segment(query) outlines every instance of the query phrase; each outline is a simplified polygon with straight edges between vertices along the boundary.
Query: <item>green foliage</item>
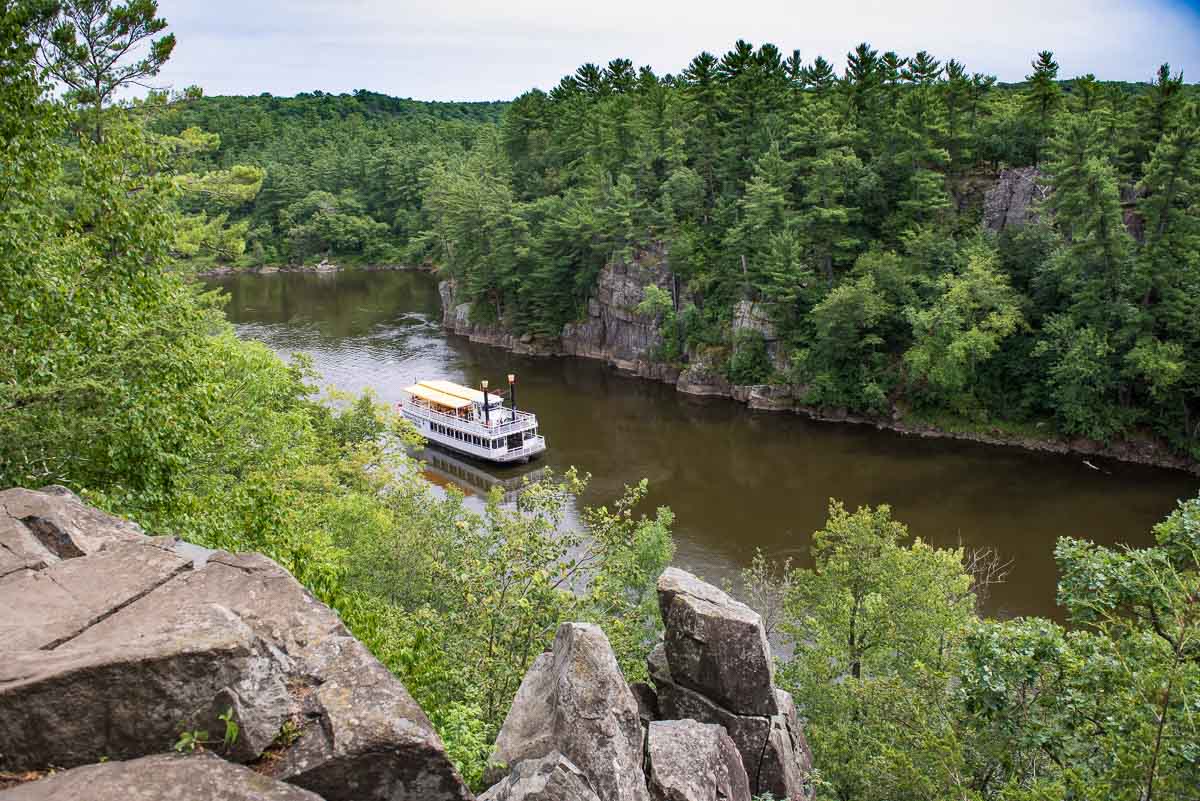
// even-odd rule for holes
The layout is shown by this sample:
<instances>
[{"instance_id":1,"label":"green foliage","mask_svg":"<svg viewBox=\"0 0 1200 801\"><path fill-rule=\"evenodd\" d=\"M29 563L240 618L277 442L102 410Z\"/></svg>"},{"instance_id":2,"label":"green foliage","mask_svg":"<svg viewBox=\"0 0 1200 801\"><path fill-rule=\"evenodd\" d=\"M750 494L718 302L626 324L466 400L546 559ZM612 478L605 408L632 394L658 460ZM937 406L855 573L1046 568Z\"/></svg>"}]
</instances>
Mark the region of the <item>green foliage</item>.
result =
<instances>
[{"instance_id":1,"label":"green foliage","mask_svg":"<svg viewBox=\"0 0 1200 801\"><path fill-rule=\"evenodd\" d=\"M1058 597L1069 615L1070 629L1044 619L979 620L974 613L973 590L983 589L984 573L966 571L967 553L933 549L918 540L906 545L907 531L882 507L850 512L834 501L826 528L813 536L813 568L794 571L784 586L783 629L794 638L795 656L780 666L779 679L796 697L821 776L817 798L870 799L970 798L975 799L1186 799L1197 785L1200 757L1196 705L1200 699L1200 618L1195 597L1200 580L1200 500L1187 501L1155 529L1156 546L1143 549L1112 549L1064 537L1055 551L1062 577Z\"/></svg>"},{"instance_id":2,"label":"green foliage","mask_svg":"<svg viewBox=\"0 0 1200 801\"><path fill-rule=\"evenodd\" d=\"M744 385L765 383L772 373L772 368L765 339L758 330L742 330L735 337L733 354L730 359L727 374L731 383Z\"/></svg>"},{"instance_id":3,"label":"green foliage","mask_svg":"<svg viewBox=\"0 0 1200 801\"><path fill-rule=\"evenodd\" d=\"M906 527L892 519L888 506L847 511L839 502L831 502L826 528L812 535L813 568L795 571L785 603L785 630L796 642L795 658L782 666L781 679L797 699L799 712L807 720L806 733L830 797L862 799L938 797L957 782L961 764L952 724L952 699L945 686L957 670L959 646L975 613L971 581L962 564L962 552L935 549L918 540L905 547Z\"/></svg>"},{"instance_id":4,"label":"green foliage","mask_svg":"<svg viewBox=\"0 0 1200 801\"><path fill-rule=\"evenodd\" d=\"M997 271L995 253L989 246L981 245L969 258L966 270L960 276L949 272L938 279L936 285L939 296L930 307L909 310L909 320L913 329L913 345L903 355L912 380L918 382L917 395L968 417L978 414L982 405L974 390L979 378L979 371L999 350L1005 338L1014 333L1023 323L1019 297L1009 286L1004 276Z\"/></svg>"},{"instance_id":5,"label":"green foliage","mask_svg":"<svg viewBox=\"0 0 1200 801\"><path fill-rule=\"evenodd\" d=\"M182 753L193 753L199 750L203 750L204 745L209 744L208 732L201 730L183 731L174 745L174 751Z\"/></svg>"},{"instance_id":6,"label":"green foliage","mask_svg":"<svg viewBox=\"0 0 1200 801\"><path fill-rule=\"evenodd\" d=\"M246 256L219 257L236 265L301 262L327 256L348 261L378 262L426 258L423 246L413 241L430 224L422 203L431 165L462 154L498 117L504 103L423 103L359 91L352 95L302 94L293 98L185 96L156 107L148 103L151 127L173 145L180 158L181 181L189 192L182 204L186 213L228 214L227 223L247 239ZM210 261L183 253L184 260L205 267Z\"/></svg>"},{"instance_id":7,"label":"green foliage","mask_svg":"<svg viewBox=\"0 0 1200 801\"><path fill-rule=\"evenodd\" d=\"M225 727L222 744L226 752L230 751L237 741L240 734L240 726L234 719L234 711L232 707L228 707L225 712L217 717L224 723Z\"/></svg>"}]
</instances>

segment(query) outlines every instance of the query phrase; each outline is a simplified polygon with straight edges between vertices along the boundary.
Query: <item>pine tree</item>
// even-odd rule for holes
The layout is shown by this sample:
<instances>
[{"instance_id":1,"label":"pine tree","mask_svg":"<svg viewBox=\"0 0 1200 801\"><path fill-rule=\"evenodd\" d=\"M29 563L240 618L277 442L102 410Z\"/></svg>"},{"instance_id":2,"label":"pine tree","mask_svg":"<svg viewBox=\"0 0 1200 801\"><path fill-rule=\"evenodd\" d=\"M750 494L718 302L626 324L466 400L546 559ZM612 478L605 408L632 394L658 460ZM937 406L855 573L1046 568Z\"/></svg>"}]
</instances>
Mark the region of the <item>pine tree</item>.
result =
<instances>
[{"instance_id":1,"label":"pine tree","mask_svg":"<svg viewBox=\"0 0 1200 801\"><path fill-rule=\"evenodd\" d=\"M156 0L128 0L117 5L111 0L66 0L54 5L57 14L43 22L39 30L39 62L43 69L68 88L68 98L77 105L91 108L93 140L99 143L103 137L103 110L123 86L145 86L148 80L158 75L173 51L176 41L173 33L154 38L168 26L166 20L159 18ZM135 60L129 58L144 46L145 54Z\"/></svg>"},{"instance_id":2,"label":"pine tree","mask_svg":"<svg viewBox=\"0 0 1200 801\"><path fill-rule=\"evenodd\" d=\"M1032 63L1033 73L1025 77L1030 84L1024 100L1026 112L1031 118L1031 126L1033 133L1033 146L1032 161L1036 165L1040 163L1046 141L1051 134L1054 116L1061 107L1062 101L1061 90L1057 83L1059 64L1055 62L1051 51L1042 51Z\"/></svg>"},{"instance_id":3,"label":"pine tree","mask_svg":"<svg viewBox=\"0 0 1200 801\"><path fill-rule=\"evenodd\" d=\"M1134 113L1135 120L1130 139L1123 150L1121 159L1124 169L1135 178L1142 176L1147 162L1165 133L1173 126L1176 116L1184 102L1182 72L1172 76L1169 64L1165 63L1159 67L1154 81L1147 92L1139 96Z\"/></svg>"},{"instance_id":4,"label":"pine tree","mask_svg":"<svg viewBox=\"0 0 1200 801\"><path fill-rule=\"evenodd\" d=\"M1116 173L1096 120L1090 117L1074 115L1061 119L1059 132L1051 143L1045 169L1054 190L1047 201L1067 245L1055 258L1055 272L1076 319L1088 323L1099 331L1115 330L1128 322L1128 299L1130 290L1132 239L1125 228Z\"/></svg>"},{"instance_id":5,"label":"pine tree","mask_svg":"<svg viewBox=\"0 0 1200 801\"><path fill-rule=\"evenodd\" d=\"M810 65L804 68L803 77L804 85L816 91L819 95L825 93L837 84L837 78L831 64L821 56L818 55Z\"/></svg>"}]
</instances>

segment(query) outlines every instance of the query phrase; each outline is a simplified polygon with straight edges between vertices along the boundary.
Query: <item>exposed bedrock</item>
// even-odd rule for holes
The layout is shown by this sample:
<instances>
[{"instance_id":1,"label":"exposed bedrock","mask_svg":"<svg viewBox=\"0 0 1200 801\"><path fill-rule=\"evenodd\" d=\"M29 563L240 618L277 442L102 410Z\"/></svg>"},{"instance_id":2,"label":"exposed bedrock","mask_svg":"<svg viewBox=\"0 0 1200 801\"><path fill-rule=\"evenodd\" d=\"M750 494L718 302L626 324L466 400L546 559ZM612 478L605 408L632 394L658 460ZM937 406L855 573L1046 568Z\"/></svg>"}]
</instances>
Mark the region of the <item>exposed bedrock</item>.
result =
<instances>
[{"instance_id":1,"label":"exposed bedrock","mask_svg":"<svg viewBox=\"0 0 1200 801\"><path fill-rule=\"evenodd\" d=\"M715 724L702 724L689 719L651 722L648 731L646 777L653 801L750 801L751 797L747 778L739 752L723 727Z\"/></svg>"},{"instance_id":2,"label":"exposed bedrock","mask_svg":"<svg viewBox=\"0 0 1200 801\"><path fill-rule=\"evenodd\" d=\"M495 318L496 314L476 315L471 304L461 297L453 280L439 283L444 327L473 341L505 348L521 354L550 355L570 355L602 360L625 372L674 384L679 376L679 369L655 359L663 344L658 316L639 313L637 307L645 297L646 288L653 284L678 299L681 307L686 300L670 271L665 252L659 247L638 252L629 261L613 260L601 269L583 319L564 326L557 338L543 339L512 334L502 319L481 323L478 318Z\"/></svg>"},{"instance_id":3,"label":"exposed bedrock","mask_svg":"<svg viewBox=\"0 0 1200 801\"><path fill-rule=\"evenodd\" d=\"M655 686L660 717L666 720L688 719L722 725L739 751L752 794L772 793L776 799L812 799L811 756L790 695L774 686L772 657L760 616L715 587L682 570L670 568L658 580L658 597L665 627L664 642L649 656L648 669Z\"/></svg>"},{"instance_id":4,"label":"exposed bedrock","mask_svg":"<svg viewBox=\"0 0 1200 801\"><path fill-rule=\"evenodd\" d=\"M499 734L490 762L498 767L489 778L495 781L527 760L539 760L557 751L581 771L600 801L649 801L642 771L644 742L637 701L625 681L607 638L598 626L581 623L564 623L558 628L552 650L539 656L525 676Z\"/></svg>"},{"instance_id":5,"label":"exposed bedrock","mask_svg":"<svg viewBox=\"0 0 1200 801\"><path fill-rule=\"evenodd\" d=\"M336 614L306 591L289 573L264 556L210 551L169 538L150 538L131 524L92 509L64 489L18 490L0 491L0 625L0 772L68 768L103 760L127 760L170 751L183 732L206 732L209 750L332 800L470 799L427 718L400 683L347 631ZM232 748L222 744L228 712L241 730ZM285 724L300 736L279 740Z\"/></svg>"},{"instance_id":6,"label":"exposed bedrock","mask_svg":"<svg viewBox=\"0 0 1200 801\"><path fill-rule=\"evenodd\" d=\"M479 797L479 801L599 801L597 796L584 773L559 752L554 751L539 759L528 759L518 763L506 777Z\"/></svg>"},{"instance_id":7,"label":"exposed bedrock","mask_svg":"<svg viewBox=\"0 0 1200 801\"><path fill-rule=\"evenodd\" d=\"M1018 227L1037 219L1037 205L1048 195L1048 189L1041 181L1042 176L1037 167L1003 168L995 183L985 194L983 204L983 224L989 230L998 232L1011 227Z\"/></svg>"},{"instance_id":8,"label":"exposed bedrock","mask_svg":"<svg viewBox=\"0 0 1200 801\"><path fill-rule=\"evenodd\" d=\"M156 755L128 761L113 761L71 769L0 793L0 801L161 801L165 799L202 799L206 801L322 801L321 797L309 791L268 777L210 754Z\"/></svg>"}]
</instances>

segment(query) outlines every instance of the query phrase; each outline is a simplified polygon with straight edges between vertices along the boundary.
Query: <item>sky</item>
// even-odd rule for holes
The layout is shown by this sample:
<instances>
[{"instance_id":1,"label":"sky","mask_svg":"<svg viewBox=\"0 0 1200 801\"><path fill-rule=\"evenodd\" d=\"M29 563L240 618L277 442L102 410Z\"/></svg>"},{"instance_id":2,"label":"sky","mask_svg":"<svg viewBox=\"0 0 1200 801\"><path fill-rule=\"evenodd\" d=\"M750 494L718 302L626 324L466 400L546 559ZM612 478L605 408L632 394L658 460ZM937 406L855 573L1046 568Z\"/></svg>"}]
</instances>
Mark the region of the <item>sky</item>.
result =
<instances>
[{"instance_id":1,"label":"sky","mask_svg":"<svg viewBox=\"0 0 1200 801\"><path fill-rule=\"evenodd\" d=\"M702 49L721 55L740 37L756 45L772 41L786 54L798 48L806 62L820 53L841 69L846 51L861 41L905 55L924 48L940 59L958 58L971 70L996 75L1003 81L1022 80L1036 51L1053 49L1064 79L1091 72L1106 80L1149 80L1164 60L1191 82L1200 81L1200 0L825 0L593 0L587 3L536 0L159 0L159 8L179 42L159 79L176 90L196 83L208 94L291 94L316 90L335 93L364 89L423 100L509 100L534 86L547 90L581 64L624 57L661 73L677 73Z\"/></svg>"}]
</instances>

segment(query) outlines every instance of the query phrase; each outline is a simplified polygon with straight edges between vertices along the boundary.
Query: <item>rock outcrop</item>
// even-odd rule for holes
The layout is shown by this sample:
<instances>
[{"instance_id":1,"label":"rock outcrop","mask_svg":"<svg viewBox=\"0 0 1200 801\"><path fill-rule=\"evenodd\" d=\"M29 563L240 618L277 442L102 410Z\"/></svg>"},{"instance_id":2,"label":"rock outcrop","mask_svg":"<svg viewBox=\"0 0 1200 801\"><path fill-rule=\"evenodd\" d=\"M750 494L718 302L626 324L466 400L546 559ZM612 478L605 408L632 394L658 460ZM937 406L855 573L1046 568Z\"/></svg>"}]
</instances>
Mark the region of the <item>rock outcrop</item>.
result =
<instances>
[{"instance_id":1,"label":"rock outcrop","mask_svg":"<svg viewBox=\"0 0 1200 801\"><path fill-rule=\"evenodd\" d=\"M767 305L763 303L743 300L735 304L732 323L733 338L735 343L743 332L752 332L762 337L767 349L768 356L775 371L785 373L790 367L788 355L784 348L775 325L771 318Z\"/></svg>"},{"instance_id":2,"label":"rock outcrop","mask_svg":"<svg viewBox=\"0 0 1200 801\"><path fill-rule=\"evenodd\" d=\"M1021 226L1037 218L1036 206L1047 196L1048 190L1040 181L1041 173L1035 166L1003 169L997 181L986 193L984 198L983 219L984 226L990 230L998 232L1010 227Z\"/></svg>"},{"instance_id":3,"label":"rock outcrop","mask_svg":"<svg viewBox=\"0 0 1200 801\"><path fill-rule=\"evenodd\" d=\"M660 251L646 251L630 262L611 262L601 269L594 292L588 303L587 315L583 321L565 325L561 336L563 353L571 355L603 360L620 370L648 378L670 382L675 381L678 371L653 359L664 345L657 316L642 314L636 310L644 299L647 286L657 286L673 298L677 293L673 275L664 267L664 254Z\"/></svg>"},{"instance_id":4,"label":"rock outcrop","mask_svg":"<svg viewBox=\"0 0 1200 801\"><path fill-rule=\"evenodd\" d=\"M751 801L750 789L740 754L723 727L715 724L702 724L692 720L651 722L648 732L646 778L652 801Z\"/></svg>"},{"instance_id":5,"label":"rock outcrop","mask_svg":"<svg viewBox=\"0 0 1200 801\"><path fill-rule=\"evenodd\" d=\"M0 801L161 801L165 799L186 798L207 801L323 801L314 793L276 780L209 754L189 755L156 755L128 761L113 761L71 769L0 793Z\"/></svg>"},{"instance_id":6,"label":"rock outcrop","mask_svg":"<svg viewBox=\"0 0 1200 801\"><path fill-rule=\"evenodd\" d=\"M439 285L445 328L472 341L504 348L519 354L546 355L570 355L601 360L624 372L668 383L675 383L679 376L679 369L656 360L655 356L663 344L657 316L638 313L637 306L643 301L647 286L655 285L675 297L678 293L674 278L666 264L666 255L660 248L638 252L631 261L612 261L601 269L583 320L566 324L557 338L545 339L513 335L501 321L486 323L473 321L472 304L461 301L454 281L442 281Z\"/></svg>"},{"instance_id":7,"label":"rock outcrop","mask_svg":"<svg viewBox=\"0 0 1200 801\"><path fill-rule=\"evenodd\" d=\"M539 656L525 676L499 734L490 762L500 768L489 777L494 780L528 760L539 760L556 751L580 769L601 801L648 801L642 772L643 740L637 702L624 679L604 631L592 624L564 623L558 628L552 651Z\"/></svg>"},{"instance_id":8,"label":"rock outcrop","mask_svg":"<svg viewBox=\"0 0 1200 801\"><path fill-rule=\"evenodd\" d=\"M753 795L770 792L778 799L811 799L811 756L790 695L774 687L771 653L759 615L721 591L682 570L670 568L659 578L658 593L666 631L664 641L649 657L648 670L654 683L661 717L668 720L690 719L723 726L740 753Z\"/></svg>"},{"instance_id":9,"label":"rock outcrop","mask_svg":"<svg viewBox=\"0 0 1200 801\"><path fill-rule=\"evenodd\" d=\"M647 664L652 684L627 685L603 631L589 624L565 623L558 630L552 650L539 656L526 674L499 735L487 777L494 786L481 797L487 801L521 801L554 797L545 789L553 783L564 786L562 798L574 800L581 790L570 778L578 772L600 801L649 798L659 801L743 801L768 792L781 801L811 801L811 758L791 697L774 686L772 657L759 614L687 572L669 567L658 579L658 599L665 626L665 640L651 654Z\"/></svg>"},{"instance_id":10,"label":"rock outcrop","mask_svg":"<svg viewBox=\"0 0 1200 801\"><path fill-rule=\"evenodd\" d=\"M759 614L716 588L681 569L667 568L657 581L658 600L665 629L665 653L670 672L675 682L699 692L737 714L770 716L779 711L773 691L774 676L769 644Z\"/></svg>"},{"instance_id":11,"label":"rock outcrop","mask_svg":"<svg viewBox=\"0 0 1200 801\"><path fill-rule=\"evenodd\" d=\"M526 760L517 764L510 774L479 797L479 801L599 801L587 778L580 769L555 750L543 758Z\"/></svg>"},{"instance_id":12,"label":"rock outcrop","mask_svg":"<svg viewBox=\"0 0 1200 801\"><path fill-rule=\"evenodd\" d=\"M257 763L260 772L318 793L328 800L470 799L430 722L402 685L347 631L336 614L313 597L292 576L265 556L205 550L167 537L149 538L134 526L91 509L61 487L38 492L17 489L0 492L0 553L7 555L0 592L0 771L34 770L49 766L68 768L106 759L127 760L169 751L182 732L204 731L229 760ZM241 732L231 749L219 745L226 725L219 716L230 711ZM286 721L300 736L288 745L276 743Z\"/></svg>"},{"instance_id":13,"label":"rock outcrop","mask_svg":"<svg viewBox=\"0 0 1200 801\"><path fill-rule=\"evenodd\" d=\"M725 376L720 364L713 359L709 353L699 353L693 355L688 367L680 373L676 381L676 390L685 394L703 397L732 397L732 386Z\"/></svg>"}]
</instances>

